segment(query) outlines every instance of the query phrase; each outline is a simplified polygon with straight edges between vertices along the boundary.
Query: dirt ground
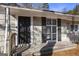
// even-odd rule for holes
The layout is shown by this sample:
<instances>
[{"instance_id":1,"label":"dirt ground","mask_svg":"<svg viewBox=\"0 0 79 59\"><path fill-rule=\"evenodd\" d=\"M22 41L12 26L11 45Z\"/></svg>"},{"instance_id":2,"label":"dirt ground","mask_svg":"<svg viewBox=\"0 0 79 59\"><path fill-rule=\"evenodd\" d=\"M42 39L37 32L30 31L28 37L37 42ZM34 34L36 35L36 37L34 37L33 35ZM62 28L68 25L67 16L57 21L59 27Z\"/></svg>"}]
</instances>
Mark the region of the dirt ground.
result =
<instances>
[{"instance_id":1,"label":"dirt ground","mask_svg":"<svg viewBox=\"0 0 79 59\"><path fill-rule=\"evenodd\" d=\"M66 50L62 51L58 51L56 52L57 51L53 52L54 57L55 56L79 56L79 43L76 48Z\"/></svg>"}]
</instances>

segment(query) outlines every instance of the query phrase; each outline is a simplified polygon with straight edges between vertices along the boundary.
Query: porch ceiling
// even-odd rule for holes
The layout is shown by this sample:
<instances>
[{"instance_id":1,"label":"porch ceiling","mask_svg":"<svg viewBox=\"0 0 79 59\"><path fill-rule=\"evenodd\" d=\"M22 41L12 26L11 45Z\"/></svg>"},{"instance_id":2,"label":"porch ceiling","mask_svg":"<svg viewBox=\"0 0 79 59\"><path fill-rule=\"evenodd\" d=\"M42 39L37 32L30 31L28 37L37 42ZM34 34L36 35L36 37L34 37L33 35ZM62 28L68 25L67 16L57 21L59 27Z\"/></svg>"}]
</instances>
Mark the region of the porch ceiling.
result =
<instances>
[{"instance_id":1,"label":"porch ceiling","mask_svg":"<svg viewBox=\"0 0 79 59\"><path fill-rule=\"evenodd\" d=\"M14 15L21 16L33 16L42 17L53 18L58 19L58 18L66 20L72 21L72 16L68 14L59 14L52 12L45 11L32 9L25 8L15 7L10 6L0 5L0 7L4 8L8 8L6 7L10 8L10 13ZM77 15L75 15L74 18L75 21L79 21L79 16Z\"/></svg>"}]
</instances>

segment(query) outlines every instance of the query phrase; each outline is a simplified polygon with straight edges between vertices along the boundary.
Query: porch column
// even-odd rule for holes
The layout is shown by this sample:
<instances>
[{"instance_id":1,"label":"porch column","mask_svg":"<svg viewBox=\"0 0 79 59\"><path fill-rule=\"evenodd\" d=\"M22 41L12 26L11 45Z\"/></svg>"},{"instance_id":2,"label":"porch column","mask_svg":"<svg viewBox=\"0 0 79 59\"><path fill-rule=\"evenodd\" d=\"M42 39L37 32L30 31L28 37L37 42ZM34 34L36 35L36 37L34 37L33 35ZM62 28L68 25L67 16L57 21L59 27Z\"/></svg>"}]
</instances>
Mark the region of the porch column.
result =
<instances>
[{"instance_id":1,"label":"porch column","mask_svg":"<svg viewBox=\"0 0 79 59\"><path fill-rule=\"evenodd\" d=\"M16 35L17 33L16 38L16 46L18 46L18 16L15 18L17 19L16 24Z\"/></svg>"},{"instance_id":2,"label":"porch column","mask_svg":"<svg viewBox=\"0 0 79 59\"><path fill-rule=\"evenodd\" d=\"M7 53L7 48L8 50L7 44L8 36L10 33L10 8L5 8L5 33L4 46L4 53ZM9 33L8 31L9 29Z\"/></svg>"},{"instance_id":3,"label":"porch column","mask_svg":"<svg viewBox=\"0 0 79 59\"><path fill-rule=\"evenodd\" d=\"M33 44L33 16L31 16L31 30L30 28L31 34L31 44Z\"/></svg>"}]
</instances>

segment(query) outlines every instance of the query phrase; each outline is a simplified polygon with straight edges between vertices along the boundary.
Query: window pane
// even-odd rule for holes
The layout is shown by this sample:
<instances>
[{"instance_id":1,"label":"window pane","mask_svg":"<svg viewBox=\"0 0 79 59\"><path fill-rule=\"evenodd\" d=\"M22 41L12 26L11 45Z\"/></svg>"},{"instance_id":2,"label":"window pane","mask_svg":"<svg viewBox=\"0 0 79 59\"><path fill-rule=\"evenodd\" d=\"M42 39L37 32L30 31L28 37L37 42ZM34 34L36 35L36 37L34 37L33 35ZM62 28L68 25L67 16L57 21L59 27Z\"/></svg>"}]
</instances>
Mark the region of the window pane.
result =
<instances>
[{"instance_id":1,"label":"window pane","mask_svg":"<svg viewBox=\"0 0 79 59\"><path fill-rule=\"evenodd\" d=\"M79 30L78 29L78 25L75 25L75 31Z\"/></svg>"},{"instance_id":2,"label":"window pane","mask_svg":"<svg viewBox=\"0 0 79 59\"><path fill-rule=\"evenodd\" d=\"M52 25L56 25L56 19L52 19Z\"/></svg>"},{"instance_id":3,"label":"window pane","mask_svg":"<svg viewBox=\"0 0 79 59\"><path fill-rule=\"evenodd\" d=\"M52 40L56 40L56 34L52 34Z\"/></svg>"},{"instance_id":4,"label":"window pane","mask_svg":"<svg viewBox=\"0 0 79 59\"><path fill-rule=\"evenodd\" d=\"M47 25L51 25L51 19L46 19L46 23Z\"/></svg>"},{"instance_id":5,"label":"window pane","mask_svg":"<svg viewBox=\"0 0 79 59\"><path fill-rule=\"evenodd\" d=\"M47 35L46 39L49 40L51 40L51 34L47 34Z\"/></svg>"},{"instance_id":6,"label":"window pane","mask_svg":"<svg viewBox=\"0 0 79 59\"><path fill-rule=\"evenodd\" d=\"M52 26L52 33L56 33L56 26Z\"/></svg>"},{"instance_id":7,"label":"window pane","mask_svg":"<svg viewBox=\"0 0 79 59\"><path fill-rule=\"evenodd\" d=\"M47 33L48 34L52 33L51 32L51 26L48 26L46 27Z\"/></svg>"}]
</instances>

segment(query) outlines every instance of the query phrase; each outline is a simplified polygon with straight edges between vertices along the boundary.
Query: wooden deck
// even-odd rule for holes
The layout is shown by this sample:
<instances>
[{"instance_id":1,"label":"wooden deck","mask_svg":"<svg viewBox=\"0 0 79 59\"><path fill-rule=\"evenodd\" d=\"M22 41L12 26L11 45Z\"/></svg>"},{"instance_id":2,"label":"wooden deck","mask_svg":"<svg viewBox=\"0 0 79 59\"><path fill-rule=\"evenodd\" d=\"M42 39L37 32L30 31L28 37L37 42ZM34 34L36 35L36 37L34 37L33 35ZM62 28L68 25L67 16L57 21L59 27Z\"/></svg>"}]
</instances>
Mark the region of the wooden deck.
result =
<instances>
[{"instance_id":1,"label":"wooden deck","mask_svg":"<svg viewBox=\"0 0 79 59\"><path fill-rule=\"evenodd\" d=\"M66 50L61 51L63 50L59 51L55 52L57 51L53 52L53 56L79 56L79 46L78 44L76 48L75 48L70 49Z\"/></svg>"}]
</instances>

